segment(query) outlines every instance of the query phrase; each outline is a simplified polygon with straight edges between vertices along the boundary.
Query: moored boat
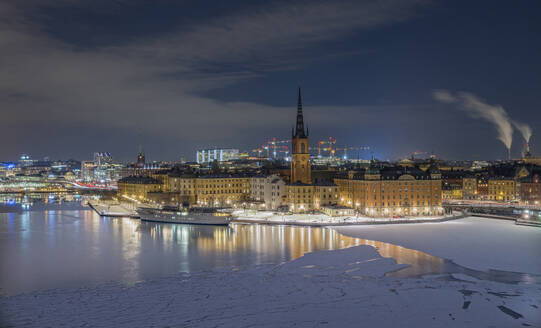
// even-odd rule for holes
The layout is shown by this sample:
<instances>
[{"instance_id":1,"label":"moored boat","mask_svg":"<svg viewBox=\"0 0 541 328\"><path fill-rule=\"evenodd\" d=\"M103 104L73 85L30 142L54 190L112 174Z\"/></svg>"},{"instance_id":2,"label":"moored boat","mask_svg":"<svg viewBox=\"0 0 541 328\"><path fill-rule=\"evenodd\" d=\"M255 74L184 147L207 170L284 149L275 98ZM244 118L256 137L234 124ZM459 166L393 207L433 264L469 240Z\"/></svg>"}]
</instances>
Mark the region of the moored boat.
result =
<instances>
[{"instance_id":1,"label":"moored boat","mask_svg":"<svg viewBox=\"0 0 541 328\"><path fill-rule=\"evenodd\" d=\"M141 220L145 221L186 224L211 225L227 225L232 221L233 217L230 211L226 209L212 208L177 208L173 207L155 208L139 207L137 210Z\"/></svg>"}]
</instances>

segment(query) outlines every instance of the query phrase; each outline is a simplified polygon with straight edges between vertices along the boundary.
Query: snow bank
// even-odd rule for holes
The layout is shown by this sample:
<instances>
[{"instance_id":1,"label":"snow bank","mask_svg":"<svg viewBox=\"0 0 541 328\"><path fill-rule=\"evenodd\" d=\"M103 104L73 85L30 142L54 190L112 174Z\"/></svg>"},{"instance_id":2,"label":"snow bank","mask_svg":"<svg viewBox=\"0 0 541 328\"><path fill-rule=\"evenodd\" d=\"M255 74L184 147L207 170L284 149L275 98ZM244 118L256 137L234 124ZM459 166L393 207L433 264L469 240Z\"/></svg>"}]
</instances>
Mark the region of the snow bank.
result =
<instances>
[{"instance_id":1,"label":"snow bank","mask_svg":"<svg viewBox=\"0 0 541 328\"><path fill-rule=\"evenodd\" d=\"M419 250L434 256L451 260L460 265L473 269L485 271L490 269L535 274L541 274L541 229L535 227L517 226L511 221L471 217L469 218L439 223L429 223L379 226L354 226L334 227L335 230L348 236L391 243L412 249Z\"/></svg>"},{"instance_id":2,"label":"snow bank","mask_svg":"<svg viewBox=\"0 0 541 328\"><path fill-rule=\"evenodd\" d=\"M324 225L332 226L332 225L355 224L363 224L384 223L395 224L399 221L415 221L419 220L428 221L433 220L438 221L444 219L446 216L434 216L430 217L424 216L415 217L393 218L386 217L382 218L375 218L363 216L343 216L335 217L324 214L301 214L279 213L268 211L236 211L234 214L240 222L273 223L277 224Z\"/></svg>"},{"instance_id":3,"label":"snow bank","mask_svg":"<svg viewBox=\"0 0 541 328\"><path fill-rule=\"evenodd\" d=\"M0 326L51 327L68 326L137 327L372 327L516 327L541 325L539 310L541 306L541 285L510 285L479 281L465 281L435 277L423 279L399 279L381 276L384 271L399 268L392 259L382 259L370 246L359 246L350 249L312 253L294 261L277 266L263 266L240 270L214 270L191 275L181 274L166 278L139 283L132 287L113 284L91 289L53 290L0 298L1 319Z\"/></svg>"}]
</instances>

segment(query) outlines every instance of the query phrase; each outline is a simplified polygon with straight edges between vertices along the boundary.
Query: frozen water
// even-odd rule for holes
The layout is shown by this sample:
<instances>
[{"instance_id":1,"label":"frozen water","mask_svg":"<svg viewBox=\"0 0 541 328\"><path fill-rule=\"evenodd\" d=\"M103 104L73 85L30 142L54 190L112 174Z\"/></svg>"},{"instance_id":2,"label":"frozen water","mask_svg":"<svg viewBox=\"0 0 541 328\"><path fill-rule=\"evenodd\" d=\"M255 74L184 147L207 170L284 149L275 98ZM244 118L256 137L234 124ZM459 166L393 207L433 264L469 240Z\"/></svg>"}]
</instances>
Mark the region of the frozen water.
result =
<instances>
[{"instance_id":1,"label":"frozen water","mask_svg":"<svg viewBox=\"0 0 541 328\"><path fill-rule=\"evenodd\" d=\"M431 255L450 260L464 267L483 271L496 270L537 274L541 274L541 228L515 225L512 221L471 217L462 219L440 223L432 223L374 226L349 226L332 228L343 234L354 237L380 241L422 251Z\"/></svg>"},{"instance_id":2,"label":"frozen water","mask_svg":"<svg viewBox=\"0 0 541 328\"><path fill-rule=\"evenodd\" d=\"M422 279L400 279L381 276L384 272L398 267L392 259L383 259L369 246L364 245L342 250L311 253L294 261L280 265L267 265L238 270L214 270L191 274L180 274L165 278L139 283L131 287L115 284L104 285L97 288L68 290L58 289L0 298L3 324L7 325L31 327L59 326L142 327L356 327L517 327L540 325L541 285L513 285L482 281L451 281L432 276Z\"/></svg>"},{"instance_id":3,"label":"frozen water","mask_svg":"<svg viewBox=\"0 0 541 328\"><path fill-rule=\"evenodd\" d=\"M473 278L463 272L406 279L387 275L407 266L399 263L418 263L436 273L445 262L426 253L384 243L345 237L330 229L275 226L239 225L223 230L190 229L180 225L147 225L131 219L103 219L83 211L82 217L72 212L38 218L31 215L16 220L14 214L2 215L1 254L2 286L9 286L5 273L16 267L22 281L29 276L46 280L60 273L60 280L75 273L86 278L72 284L44 290L35 286L27 293L0 297L0 326L50 327L67 326L134 327L255 327L336 327L510 327L541 326L541 284L507 284ZM478 269L506 269L531 273L540 259L533 245L539 240L536 228L515 226L507 222L484 219L466 219L446 223L391 226L342 227L336 229L352 235L388 241L394 238L399 244L441 256ZM87 277L99 277L97 284L88 285ZM143 276L152 267L160 274ZM513 243L525 252L508 249ZM501 252L496 256L485 256L492 252ZM198 259L186 262L180 259Z\"/></svg>"}]
</instances>

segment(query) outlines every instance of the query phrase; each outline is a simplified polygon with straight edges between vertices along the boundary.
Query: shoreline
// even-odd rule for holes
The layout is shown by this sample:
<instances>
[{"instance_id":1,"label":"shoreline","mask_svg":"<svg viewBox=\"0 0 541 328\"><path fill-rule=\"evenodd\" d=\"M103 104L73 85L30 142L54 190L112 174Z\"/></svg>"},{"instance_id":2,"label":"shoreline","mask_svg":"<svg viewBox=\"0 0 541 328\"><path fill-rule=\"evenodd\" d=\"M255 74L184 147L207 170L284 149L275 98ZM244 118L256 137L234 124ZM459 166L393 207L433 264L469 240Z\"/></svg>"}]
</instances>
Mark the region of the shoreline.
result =
<instances>
[{"instance_id":1,"label":"shoreline","mask_svg":"<svg viewBox=\"0 0 541 328\"><path fill-rule=\"evenodd\" d=\"M238 216L230 223L246 224L282 225L297 226L327 227L340 226L371 225L386 225L403 224L426 223L438 223L465 218L469 216L512 221L517 225L537 227L541 227L541 223L537 221L527 220L514 217L504 216L491 214L460 212L456 211L450 215L439 217L417 217L395 218L381 217L377 218L365 217L333 217L323 214L278 214L268 211L256 212L253 216L238 212ZM88 201L88 207L102 217L126 217L138 219L139 217L136 211L123 203L108 204L92 201ZM283 217L300 217L296 219L286 219Z\"/></svg>"},{"instance_id":2,"label":"shoreline","mask_svg":"<svg viewBox=\"0 0 541 328\"><path fill-rule=\"evenodd\" d=\"M403 224L426 223L435 223L461 219L466 217L469 215L463 214L458 215L448 216L440 218L428 218L424 219L420 217L416 218L401 218L397 219L377 218L367 218L355 221L332 222L332 220L328 221L317 222L311 221L307 222L291 220L286 220L280 221L276 219L275 220L257 219L246 218L242 219L234 219L232 223L245 224L254 224L277 225L306 226L323 227L346 226L369 225L384 225Z\"/></svg>"}]
</instances>

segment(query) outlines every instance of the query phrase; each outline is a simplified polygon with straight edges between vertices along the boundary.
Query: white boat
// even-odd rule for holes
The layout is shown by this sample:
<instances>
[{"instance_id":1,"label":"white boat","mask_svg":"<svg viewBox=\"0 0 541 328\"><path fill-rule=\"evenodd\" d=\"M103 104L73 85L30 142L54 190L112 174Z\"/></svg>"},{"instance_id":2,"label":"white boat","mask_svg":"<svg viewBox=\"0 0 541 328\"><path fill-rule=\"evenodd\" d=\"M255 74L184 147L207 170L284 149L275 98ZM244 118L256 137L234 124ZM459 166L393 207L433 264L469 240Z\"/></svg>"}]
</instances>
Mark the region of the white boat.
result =
<instances>
[{"instance_id":1,"label":"white boat","mask_svg":"<svg viewBox=\"0 0 541 328\"><path fill-rule=\"evenodd\" d=\"M153 208L139 207L137 210L141 220L145 221L187 224L210 225L227 225L232 221L233 217L231 211L226 209L208 208L192 208L188 209L184 208L174 208L170 207L158 208Z\"/></svg>"}]
</instances>

